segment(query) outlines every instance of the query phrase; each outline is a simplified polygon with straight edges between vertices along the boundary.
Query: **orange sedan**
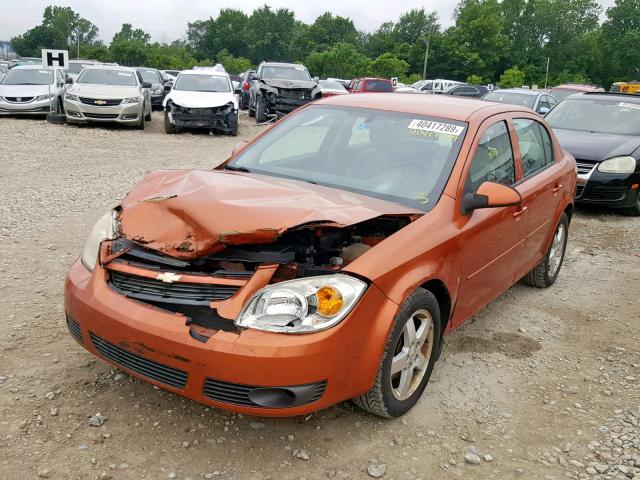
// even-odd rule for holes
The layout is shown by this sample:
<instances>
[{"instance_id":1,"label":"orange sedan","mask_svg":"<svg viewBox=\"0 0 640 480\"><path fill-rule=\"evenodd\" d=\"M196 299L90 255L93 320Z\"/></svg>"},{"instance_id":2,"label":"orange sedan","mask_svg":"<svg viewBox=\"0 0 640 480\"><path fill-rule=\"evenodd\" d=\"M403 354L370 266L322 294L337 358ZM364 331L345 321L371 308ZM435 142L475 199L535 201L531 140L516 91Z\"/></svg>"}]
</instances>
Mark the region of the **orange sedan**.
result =
<instances>
[{"instance_id":1,"label":"orange sedan","mask_svg":"<svg viewBox=\"0 0 640 480\"><path fill-rule=\"evenodd\" d=\"M351 398L368 412L392 418L406 413L421 397L442 347L442 337L522 278L537 288L554 284L563 261L576 184L576 161L562 150L543 118L523 107L447 97L382 94L332 97L300 109L238 149L225 164L211 171L185 170L160 171L144 178L116 208L97 221L80 259L71 266L65 285L66 322L71 333L85 349L136 377L199 402L252 415L287 416L311 412Z\"/></svg>"}]
</instances>

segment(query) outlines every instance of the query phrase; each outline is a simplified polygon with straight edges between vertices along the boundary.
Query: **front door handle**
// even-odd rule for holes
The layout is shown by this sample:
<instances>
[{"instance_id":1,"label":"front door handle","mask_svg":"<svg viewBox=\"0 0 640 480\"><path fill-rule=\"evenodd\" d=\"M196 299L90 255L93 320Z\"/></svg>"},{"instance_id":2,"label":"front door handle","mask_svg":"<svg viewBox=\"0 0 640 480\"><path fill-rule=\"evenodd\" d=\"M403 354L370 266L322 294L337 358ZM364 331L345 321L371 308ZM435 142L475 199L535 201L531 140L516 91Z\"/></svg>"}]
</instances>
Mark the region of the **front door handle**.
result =
<instances>
[{"instance_id":1,"label":"front door handle","mask_svg":"<svg viewBox=\"0 0 640 480\"><path fill-rule=\"evenodd\" d=\"M557 193L563 186L562 184L556 183L553 189L552 190L553 193Z\"/></svg>"},{"instance_id":2,"label":"front door handle","mask_svg":"<svg viewBox=\"0 0 640 480\"><path fill-rule=\"evenodd\" d=\"M520 208L514 213L513 212L513 217L516 218L520 217L523 214L529 209L527 208L529 207L525 206Z\"/></svg>"}]
</instances>

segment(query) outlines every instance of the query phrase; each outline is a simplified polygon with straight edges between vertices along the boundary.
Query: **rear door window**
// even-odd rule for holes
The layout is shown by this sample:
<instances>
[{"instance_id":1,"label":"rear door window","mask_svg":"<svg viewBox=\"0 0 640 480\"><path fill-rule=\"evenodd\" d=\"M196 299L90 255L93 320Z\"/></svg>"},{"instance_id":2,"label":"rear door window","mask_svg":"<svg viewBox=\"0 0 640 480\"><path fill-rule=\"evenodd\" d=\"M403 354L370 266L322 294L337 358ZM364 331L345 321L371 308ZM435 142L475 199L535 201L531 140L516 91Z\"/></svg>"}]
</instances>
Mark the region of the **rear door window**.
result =
<instances>
[{"instance_id":1,"label":"rear door window","mask_svg":"<svg viewBox=\"0 0 640 480\"><path fill-rule=\"evenodd\" d=\"M553 151L550 137L546 129L538 122L532 119L516 118L513 122L520 149L522 159L523 177L526 178L533 175L544 168L549 164L553 162Z\"/></svg>"}]
</instances>

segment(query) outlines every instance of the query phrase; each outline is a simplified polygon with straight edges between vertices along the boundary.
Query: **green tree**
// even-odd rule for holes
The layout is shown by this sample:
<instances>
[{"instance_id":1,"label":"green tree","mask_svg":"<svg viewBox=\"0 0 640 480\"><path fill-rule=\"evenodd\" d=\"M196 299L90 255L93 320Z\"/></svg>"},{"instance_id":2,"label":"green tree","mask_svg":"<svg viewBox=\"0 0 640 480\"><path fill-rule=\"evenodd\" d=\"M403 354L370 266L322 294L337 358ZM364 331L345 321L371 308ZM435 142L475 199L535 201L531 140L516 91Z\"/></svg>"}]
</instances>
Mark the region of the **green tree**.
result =
<instances>
[{"instance_id":1,"label":"green tree","mask_svg":"<svg viewBox=\"0 0 640 480\"><path fill-rule=\"evenodd\" d=\"M63 33L51 27L39 25L21 35L11 39L11 43L14 50L21 56L35 56L40 57L42 48L57 49L65 49L68 47L66 38Z\"/></svg>"},{"instance_id":2,"label":"green tree","mask_svg":"<svg viewBox=\"0 0 640 480\"><path fill-rule=\"evenodd\" d=\"M247 23L247 34L251 41L249 48L249 59L256 64L264 60L290 60L292 56L293 43L297 30L294 12L284 8L273 10L267 5L254 10Z\"/></svg>"},{"instance_id":3,"label":"green tree","mask_svg":"<svg viewBox=\"0 0 640 480\"><path fill-rule=\"evenodd\" d=\"M371 60L358 51L352 44L346 43L339 43L324 52L314 52L307 56L305 60L305 64L312 74L323 78L330 77L344 78L347 79L365 74Z\"/></svg>"},{"instance_id":4,"label":"green tree","mask_svg":"<svg viewBox=\"0 0 640 480\"><path fill-rule=\"evenodd\" d=\"M470 84L479 85L486 83L483 77L478 75L472 74L467 77L466 82Z\"/></svg>"},{"instance_id":5,"label":"green tree","mask_svg":"<svg viewBox=\"0 0 640 480\"><path fill-rule=\"evenodd\" d=\"M249 59L242 57L236 57L228 52L226 49L224 49L218 53L216 57L218 62L224 66L226 71L233 74L237 74L249 70L252 66L251 62Z\"/></svg>"},{"instance_id":6,"label":"green tree","mask_svg":"<svg viewBox=\"0 0 640 480\"><path fill-rule=\"evenodd\" d=\"M512 67L504 72L500 77L498 84L499 88L515 88L523 86L525 81L525 73L517 67Z\"/></svg>"},{"instance_id":7,"label":"green tree","mask_svg":"<svg viewBox=\"0 0 640 480\"><path fill-rule=\"evenodd\" d=\"M327 50L337 43L347 43L355 45L358 36L358 32L355 27L351 19L343 17L327 12L316 18L314 22L305 29L300 39L306 52L319 51Z\"/></svg>"},{"instance_id":8,"label":"green tree","mask_svg":"<svg viewBox=\"0 0 640 480\"><path fill-rule=\"evenodd\" d=\"M603 73L603 80L608 85L616 81L626 81L640 78L640 0L616 0L615 5L606 11L607 18L602 27L602 37L606 54L610 67L607 72Z\"/></svg>"},{"instance_id":9,"label":"green tree","mask_svg":"<svg viewBox=\"0 0 640 480\"><path fill-rule=\"evenodd\" d=\"M409 68L409 64L405 61L397 57L390 53L386 53L381 55L372 61L371 62L368 67L368 71L370 75L382 78L387 78L404 76L407 72Z\"/></svg>"},{"instance_id":10,"label":"green tree","mask_svg":"<svg viewBox=\"0 0 640 480\"><path fill-rule=\"evenodd\" d=\"M142 66L146 64L150 58L150 40L151 38L149 34L138 28L134 29L131 24L126 23L122 25L121 30L115 34L111 43L110 49L113 59L120 64L132 66Z\"/></svg>"}]
</instances>

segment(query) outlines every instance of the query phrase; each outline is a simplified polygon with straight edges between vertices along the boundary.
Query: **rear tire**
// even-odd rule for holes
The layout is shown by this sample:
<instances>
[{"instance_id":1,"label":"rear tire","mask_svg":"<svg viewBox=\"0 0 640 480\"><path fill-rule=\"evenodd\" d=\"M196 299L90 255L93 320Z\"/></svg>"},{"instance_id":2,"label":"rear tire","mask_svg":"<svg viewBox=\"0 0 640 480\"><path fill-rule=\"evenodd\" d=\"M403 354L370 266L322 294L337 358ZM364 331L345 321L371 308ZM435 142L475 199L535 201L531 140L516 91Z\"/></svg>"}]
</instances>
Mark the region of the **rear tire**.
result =
<instances>
[{"instance_id":1,"label":"rear tire","mask_svg":"<svg viewBox=\"0 0 640 480\"><path fill-rule=\"evenodd\" d=\"M546 288L554 284L559 274L565 256L568 233L569 222L566 213L563 213L554 232L553 238L545 256L540 263L529 272L523 279L528 285L540 288Z\"/></svg>"},{"instance_id":2,"label":"rear tire","mask_svg":"<svg viewBox=\"0 0 640 480\"><path fill-rule=\"evenodd\" d=\"M165 133L168 134L175 134L176 132L175 126L170 122L169 117L168 111L164 111L164 125Z\"/></svg>"},{"instance_id":3,"label":"rear tire","mask_svg":"<svg viewBox=\"0 0 640 480\"><path fill-rule=\"evenodd\" d=\"M266 100L264 96L258 96L256 104L257 104L256 109L256 120L257 124L266 122L267 118L266 105Z\"/></svg>"},{"instance_id":4,"label":"rear tire","mask_svg":"<svg viewBox=\"0 0 640 480\"><path fill-rule=\"evenodd\" d=\"M415 405L421 396L428 382L437 358L442 337L440 310L436 297L429 291L419 287L404 303L396 317L383 354L373 387L366 393L353 399L354 403L365 411L382 417L393 418L403 415Z\"/></svg>"}]
</instances>

